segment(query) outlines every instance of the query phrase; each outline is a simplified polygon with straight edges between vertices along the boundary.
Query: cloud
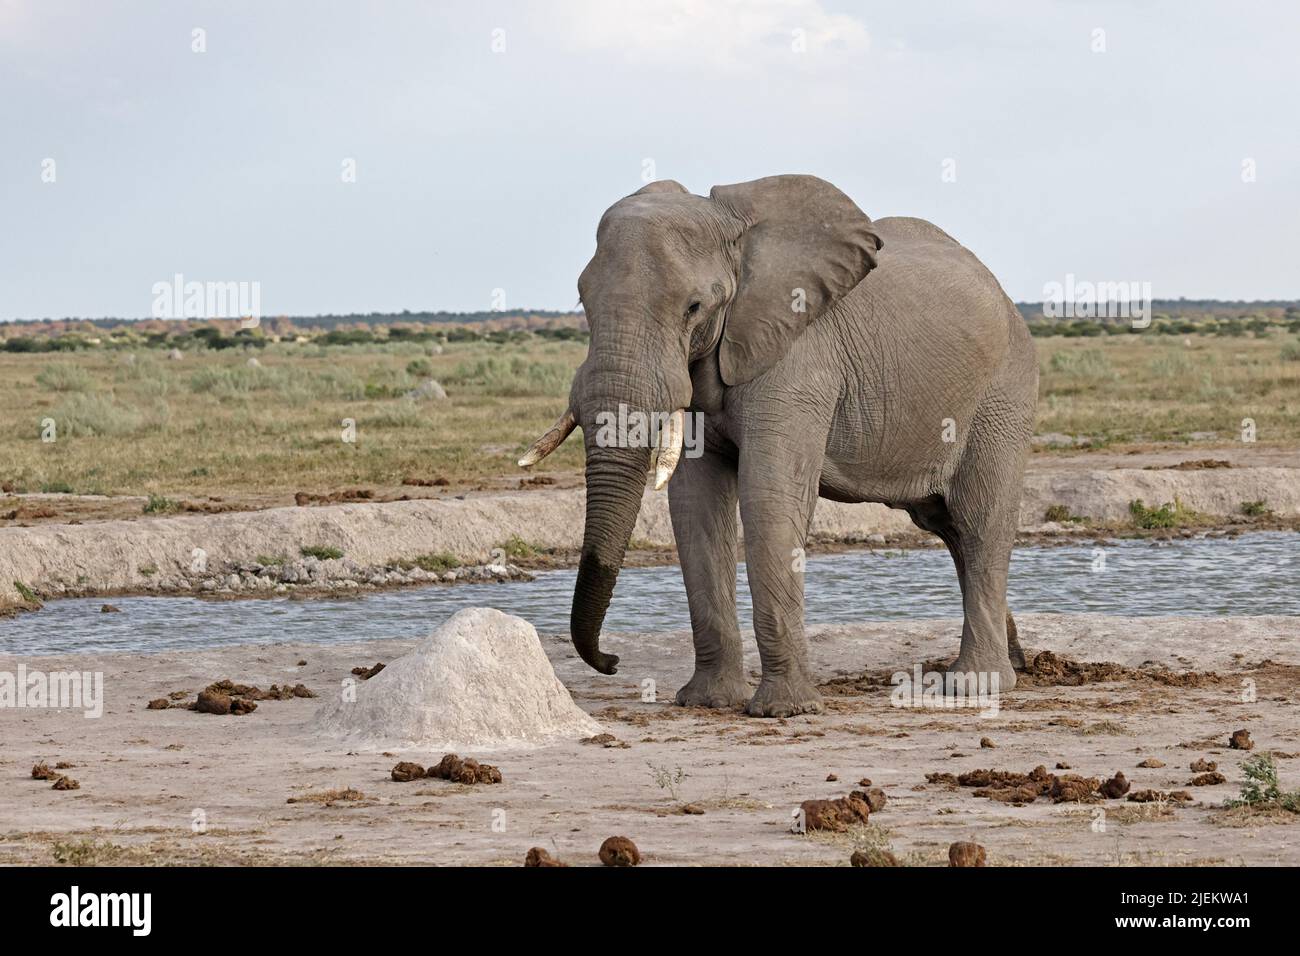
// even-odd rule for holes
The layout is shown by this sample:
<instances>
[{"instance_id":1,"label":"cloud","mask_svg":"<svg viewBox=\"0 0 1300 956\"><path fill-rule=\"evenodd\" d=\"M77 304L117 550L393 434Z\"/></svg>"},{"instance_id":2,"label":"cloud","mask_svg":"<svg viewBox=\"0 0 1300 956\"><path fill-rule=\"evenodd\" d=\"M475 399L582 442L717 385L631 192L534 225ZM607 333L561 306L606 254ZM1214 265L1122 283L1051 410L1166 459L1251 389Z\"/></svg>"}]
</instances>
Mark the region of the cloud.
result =
<instances>
[{"instance_id":1,"label":"cloud","mask_svg":"<svg viewBox=\"0 0 1300 956\"><path fill-rule=\"evenodd\" d=\"M801 54L814 61L819 55L834 52L864 52L871 42L865 24L851 15L829 13L819 0L643 0L627 4L598 0L576 0L554 9L573 49L614 53L628 60L684 71L764 65L775 58Z\"/></svg>"}]
</instances>

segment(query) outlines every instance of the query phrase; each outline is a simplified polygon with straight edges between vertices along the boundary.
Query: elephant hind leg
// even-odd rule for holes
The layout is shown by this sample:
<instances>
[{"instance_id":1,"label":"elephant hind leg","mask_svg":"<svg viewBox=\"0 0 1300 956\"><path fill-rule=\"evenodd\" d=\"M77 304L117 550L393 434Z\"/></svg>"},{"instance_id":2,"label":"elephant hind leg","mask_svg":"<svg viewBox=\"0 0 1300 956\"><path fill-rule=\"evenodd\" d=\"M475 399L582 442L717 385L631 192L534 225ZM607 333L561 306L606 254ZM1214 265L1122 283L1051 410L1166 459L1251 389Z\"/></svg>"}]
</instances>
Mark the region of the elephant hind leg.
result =
<instances>
[{"instance_id":1,"label":"elephant hind leg","mask_svg":"<svg viewBox=\"0 0 1300 956\"><path fill-rule=\"evenodd\" d=\"M1017 530L1025 450L1014 446L992 425L982 434L978 417L962 462L955 475L946 501L956 540L956 559L962 579L965 618L960 652L954 670L998 672L1003 690L1016 686L1015 667L1024 668L1025 658L1006 599L1008 571Z\"/></svg>"},{"instance_id":2,"label":"elephant hind leg","mask_svg":"<svg viewBox=\"0 0 1300 956\"><path fill-rule=\"evenodd\" d=\"M953 560L963 597L963 606L966 616L963 628L963 648L967 647L967 637L970 631L967 572L965 551L975 546L973 540L964 540L944 498L935 495L907 509L914 524L923 530L933 533L943 541ZM1019 643L1014 621L1008 610L1005 615L1008 655L1014 667L1021 670L1024 666L1024 655Z\"/></svg>"}]
</instances>

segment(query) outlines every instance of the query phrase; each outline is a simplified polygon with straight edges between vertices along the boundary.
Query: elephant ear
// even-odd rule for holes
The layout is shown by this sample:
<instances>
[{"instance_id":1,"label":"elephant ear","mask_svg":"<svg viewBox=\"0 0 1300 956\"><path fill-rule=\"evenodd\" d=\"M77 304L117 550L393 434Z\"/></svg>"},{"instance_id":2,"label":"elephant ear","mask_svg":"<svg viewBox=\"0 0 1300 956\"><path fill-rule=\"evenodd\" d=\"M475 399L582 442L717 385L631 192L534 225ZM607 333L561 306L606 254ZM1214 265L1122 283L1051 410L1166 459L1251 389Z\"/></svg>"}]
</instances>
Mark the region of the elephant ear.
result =
<instances>
[{"instance_id":1,"label":"elephant ear","mask_svg":"<svg viewBox=\"0 0 1300 956\"><path fill-rule=\"evenodd\" d=\"M847 295L877 263L876 254L883 245L867 216L840 190L819 178L803 175L781 175L733 185L713 187L709 196L745 223L739 238L740 258L738 289L728 311L719 351L721 378L732 387L751 380L779 361L805 327Z\"/></svg>"}]
</instances>

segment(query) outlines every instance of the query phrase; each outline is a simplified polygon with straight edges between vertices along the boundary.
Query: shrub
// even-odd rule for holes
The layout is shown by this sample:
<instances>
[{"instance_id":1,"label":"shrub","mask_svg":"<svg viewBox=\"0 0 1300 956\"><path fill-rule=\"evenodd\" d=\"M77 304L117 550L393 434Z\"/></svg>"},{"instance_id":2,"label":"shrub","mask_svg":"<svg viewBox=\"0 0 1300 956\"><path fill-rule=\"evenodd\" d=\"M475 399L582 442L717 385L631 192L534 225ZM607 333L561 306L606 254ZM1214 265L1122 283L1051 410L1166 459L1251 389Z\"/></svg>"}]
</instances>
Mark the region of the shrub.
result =
<instances>
[{"instance_id":1,"label":"shrub","mask_svg":"<svg viewBox=\"0 0 1300 956\"><path fill-rule=\"evenodd\" d=\"M460 567L461 563L452 553L444 552L422 554L410 559L400 559L392 562L393 566L408 571L414 568L419 568L427 572L440 573Z\"/></svg>"},{"instance_id":2,"label":"shrub","mask_svg":"<svg viewBox=\"0 0 1300 956\"><path fill-rule=\"evenodd\" d=\"M1114 378L1115 371L1108 357L1099 349L1088 349L1079 351L1062 351L1053 353L1049 361L1049 366L1051 371L1069 375L1074 375L1087 378L1108 379Z\"/></svg>"},{"instance_id":3,"label":"shrub","mask_svg":"<svg viewBox=\"0 0 1300 956\"><path fill-rule=\"evenodd\" d=\"M501 549L507 558L516 559L525 559L536 555L537 549L517 535L513 535L501 545Z\"/></svg>"},{"instance_id":4,"label":"shrub","mask_svg":"<svg viewBox=\"0 0 1300 956\"><path fill-rule=\"evenodd\" d=\"M180 504L173 500L163 496L150 493L147 501L143 509L143 514L166 514L173 513L180 510Z\"/></svg>"},{"instance_id":5,"label":"shrub","mask_svg":"<svg viewBox=\"0 0 1300 956\"><path fill-rule=\"evenodd\" d=\"M1264 500L1255 500L1257 501L1241 502L1241 514L1252 517L1261 517L1271 515L1272 511L1268 509Z\"/></svg>"},{"instance_id":6,"label":"shrub","mask_svg":"<svg viewBox=\"0 0 1300 956\"><path fill-rule=\"evenodd\" d=\"M36 377L36 382L43 387L53 391L81 392L90 387L91 381L87 372L79 366L65 364L46 366Z\"/></svg>"},{"instance_id":7,"label":"shrub","mask_svg":"<svg viewBox=\"0 0 1300 956\"><path fill-rule=\"evenodd\" d=\"M331 546L313 545L300 548L300 554L304 557L314 557L321 560L339 559L343 557L343 551L335 547Z\"/></svg>"},{"instance_id":8,"label":"shrub","mask_svg":"<svg viewBox=\"0 0 1300 956\"><path fill-rule=\"evenodd\" d=\"M1275 763L1271 754L1263 753L1247 759L1242 766L1245 779L1241 787L1239 798L1227 801L1227 807L1258 807L1275 806L1294 813L1300 813L1300 791L1283 792L1280 787Z\"/></svg>"},{"instance_id":9,"label":"shrub","mask_svg":"<svg viewBox=\"0 0 1300 956\"><path fill-rule=\"evenodd\" d=\"M1045 521L1061 523L1078 523L1086 520L1072 514L1067 506L1059 504L1052 504L1046 510L1044 516Z\"/></svg>"},{"instance_id":10,"label":"shrub","mask_svg":"<svg viewBox=\"0 0 1300 956\"><path fill-rule=\"evenodd\" d=\"M1164 504L1157 508L1146 507L1141 499L1130 502L1129 509L1133 523L1136 527L1149 530L1175 528L1190 523L1197 517L1197 513L1184 507L1177 497L1173 502Z\"/></svg>"},{"instance_id":11,"label":"shrub","mask_svg":"<svg viewBox=\"0 0 1300 956\"><path fill-rule=\"evenodd\" d=\"M52 412L60 436L123 436L137 432L146 424L144 415L137 410L119 405L111 395L76 393Z\"/></svg>"}]
</instances>

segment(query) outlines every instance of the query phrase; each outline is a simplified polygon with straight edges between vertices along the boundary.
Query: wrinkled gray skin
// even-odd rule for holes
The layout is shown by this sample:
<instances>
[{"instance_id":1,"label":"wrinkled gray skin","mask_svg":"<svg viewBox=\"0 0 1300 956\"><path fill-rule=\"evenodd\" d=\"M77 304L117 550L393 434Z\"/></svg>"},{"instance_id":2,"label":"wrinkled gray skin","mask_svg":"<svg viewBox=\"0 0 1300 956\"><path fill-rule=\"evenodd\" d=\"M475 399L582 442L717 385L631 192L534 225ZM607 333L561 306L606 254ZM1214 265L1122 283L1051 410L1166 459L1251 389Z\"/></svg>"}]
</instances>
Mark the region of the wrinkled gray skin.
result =
<instances>
[{"instance_id":1,"label":"wrinkled gray skin","mask_svg":"<svg viewBox=\"0 0 1300 956\"><path fill-rule=\"evenodd\" d=\"M692 195L672 181L655 182L609 208L598 227L596 252L579 279L579 289L591 330L590 352L575 378L569 401L586 443L587 520L570 624L575 647L588 665L611 674L619 658L599 651L600 630L644 492L651 449L597 447L595 416L624 404L650 413L685 408L705 416L705 454L683 458L667 489L694 634L695 674L677 694L678 704L729 707L745 702L750 715L776 717L821 710L821 699L809 672L803 621L803 577L798 564L817 497L847 502L879 502L907 510L917 525L940 536L954 558L963 594L964 622L955 670L998 673L1003 690L1014 687L1018 642L1007 643L1006 582L1037 388L1037 362L1026 324L988 270L967 250L928 221L892 217L873 222L842 192L813 176L777 176ZM763 678L752 691L744 672L735 601L738 502ZM795 310L800 289L806 310Z\"/></svg>"}]
</instances>

